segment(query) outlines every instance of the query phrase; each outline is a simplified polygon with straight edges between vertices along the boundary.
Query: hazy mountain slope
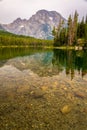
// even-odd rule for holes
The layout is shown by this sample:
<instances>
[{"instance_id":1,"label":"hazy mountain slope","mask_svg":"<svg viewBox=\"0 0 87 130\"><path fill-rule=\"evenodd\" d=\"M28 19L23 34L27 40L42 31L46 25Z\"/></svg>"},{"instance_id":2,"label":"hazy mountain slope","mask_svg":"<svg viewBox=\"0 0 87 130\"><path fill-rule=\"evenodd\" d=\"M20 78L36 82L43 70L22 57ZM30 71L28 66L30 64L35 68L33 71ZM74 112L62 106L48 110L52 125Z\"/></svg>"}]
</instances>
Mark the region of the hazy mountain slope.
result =
<instances>
[{"instance_id":1,"label":"hazy mountain slope","mask_svg":"<svg viewBox=\"0 0 87 130\"><path fill-rule=\"evenodd\" d=\"M0 23L0 30L6 31L5 30L5 29Z\"/></svg>"}]
</instances>

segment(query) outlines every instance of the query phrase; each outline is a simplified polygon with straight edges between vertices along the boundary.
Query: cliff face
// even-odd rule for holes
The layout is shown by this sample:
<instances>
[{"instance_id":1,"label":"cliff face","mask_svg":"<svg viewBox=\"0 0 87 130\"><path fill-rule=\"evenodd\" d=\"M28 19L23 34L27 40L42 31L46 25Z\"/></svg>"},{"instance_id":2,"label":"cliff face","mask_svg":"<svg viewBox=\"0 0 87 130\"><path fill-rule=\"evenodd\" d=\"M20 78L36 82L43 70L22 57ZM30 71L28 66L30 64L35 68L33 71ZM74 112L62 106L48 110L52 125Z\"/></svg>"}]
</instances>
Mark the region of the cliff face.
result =
<instances>
[{"instance_id":1,"label":"cliff face","mask_svg":"<svg viewBox=\"0 0 87 130\"><path fill-rule=\"evenodd\" d=\"M58 26L60 19L64 19L62 20L66 21L60 14L55 11L39 10L40 11L36 12L37 13L33 15L29 20L18 18L16 20L9 24L5 25L3 25L6 30L13 33L21 35L32 36L37 38L46 39L51 39L52 37L52 30L54 26Z\"/></svg>"}]
</instances>

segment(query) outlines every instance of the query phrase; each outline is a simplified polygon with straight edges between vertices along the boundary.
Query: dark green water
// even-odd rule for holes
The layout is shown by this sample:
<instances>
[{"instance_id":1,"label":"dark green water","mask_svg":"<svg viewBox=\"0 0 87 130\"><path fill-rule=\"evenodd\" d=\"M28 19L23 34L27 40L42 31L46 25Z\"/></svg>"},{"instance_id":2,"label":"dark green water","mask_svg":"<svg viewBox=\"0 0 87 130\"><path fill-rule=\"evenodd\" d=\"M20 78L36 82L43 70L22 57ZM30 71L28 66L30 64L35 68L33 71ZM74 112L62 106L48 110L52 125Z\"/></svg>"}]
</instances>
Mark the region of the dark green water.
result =
<instances>
[{"instance_id":1,"label":"dark green water","mask_svg":"<svg viewBox=\"0 0 87 130\"><path fill-rule=\"evenodd\" d=\"M32 49L26 48L0 48L0 129L3 130L87 130L87 50L55 50L57 49L51 50L42 49L30 48Z\"/></svg>"}]
</instances>

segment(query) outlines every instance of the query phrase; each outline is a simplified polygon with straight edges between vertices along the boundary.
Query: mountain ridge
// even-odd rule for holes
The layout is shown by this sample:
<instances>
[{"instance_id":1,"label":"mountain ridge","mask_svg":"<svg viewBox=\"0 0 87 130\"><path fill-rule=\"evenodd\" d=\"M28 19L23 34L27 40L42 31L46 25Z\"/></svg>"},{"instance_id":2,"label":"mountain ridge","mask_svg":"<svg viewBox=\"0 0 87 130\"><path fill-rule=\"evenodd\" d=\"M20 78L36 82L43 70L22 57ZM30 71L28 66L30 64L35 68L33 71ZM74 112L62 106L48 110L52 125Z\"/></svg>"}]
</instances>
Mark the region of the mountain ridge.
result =
<instances>
[{"instance_id":1,"label":"mountain ridge","mask_svg":"<svg viewBox=\"0 0 87 130\"><path fill-rule=\"evenodd\" d=\"M3 24L3 26L5 29L6 30L9 32L20 35L32 36L36 38L45 39L52 39L53 35L52 37L52 30L54 26L58 26L59 22L61 19L65 21L66 23L66 21L65 17L64 19L62 15L55 11L49 11L42 9L44 10L40 10L38 11L27 20L28 19L24 19L18 18L11 23L9 24Z\"/></svg>"}]
</instances>

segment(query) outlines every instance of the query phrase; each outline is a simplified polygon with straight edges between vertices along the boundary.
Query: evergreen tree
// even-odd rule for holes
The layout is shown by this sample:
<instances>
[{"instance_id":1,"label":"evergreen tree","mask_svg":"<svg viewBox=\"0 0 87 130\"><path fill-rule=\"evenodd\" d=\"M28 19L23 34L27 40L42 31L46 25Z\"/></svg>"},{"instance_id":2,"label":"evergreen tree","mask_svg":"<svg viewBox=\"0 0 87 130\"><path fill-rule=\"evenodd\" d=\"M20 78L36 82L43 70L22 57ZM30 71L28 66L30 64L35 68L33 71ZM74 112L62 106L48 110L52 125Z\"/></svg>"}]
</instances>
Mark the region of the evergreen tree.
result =
<instances>
[{"instance_id":1,"label":"evergreen tree","mask_svg":"<svg viewBox=\"0 0 87 130\"><path fill-rule=\"evenodd\" d=\"M86 14L85 22L87 25L87 16Z\"/></svg>"},{"instance_id":2,"label":"evergreen tree","mask_svg":"<svg viewBox=\"0 0 87 130\"><path fill-rule=\"evenodd\" d=\"M87 16L86 14L85 25L85 45L87 48Z\"/></svg>"},{"instance_id":3,"label":"evergreen tree","mask_svg":"<svg viewBox=\"0 0 87 130\"><path fill-rule=\"evenodd\" d=\"M72 15L69 16L68 21L68 45L71 45L69 46L76 44L77 42L77 33L78 19L78 14L76 10L75 12L74 17L74 18L70 16Z\"/></svg>"},{"instance_id":4,"label":"evergreen tree","mask_svg":"<svg viewBox=\"0 0 87 130\"><path fill-rule=\"evenodd\" d=\"M56 29L54 25L52 32L53 37L54 35L54 43L56 43L56 39L57 41L56 36Z\"/></svg>"},{"instance_id":5,"label":"evergreen tree","mask_svg":"<svg viewBox=\"0 0 87 130\"><path fill-rule=\"evenodd\" d=\"M77 40L80 44L81 42L83 46L84 43L83 42L87 43L87 15L84 21L84 16L81 21L81 22L78 23L78 15L77 11L75 11L74 16L72 16L70 15L68 19L68 24L67 22L68 27L67 28L63 28L63 21L60 21L59 25L58 26L58 27L53 29L54 41L54 46L59 46L66 45L70 46L77 45Z\"/></svg>"},{"instance_id":6,"label":"evergreen tree","mask_svg":"<svg viewBox=\"0 0 87 130\"><path fill-rule=\"evenodd\" d=\"M68 19L68 40L67 38L68 42L68 46L69 44L71 47L72 43L72 21L71 14Z\"/></svg>"},{"instance_id":7,"label":"evergreen tree","mask_svg":"<svg viewBox=\"0 0 87 130\"><path fill-rule=\"evenodd\" d=\"M67 34L67 29L65 28L63 28L60 33L59 42L60 40L61 45L65 45L67 42L67 36L66 32Z\"/></svg>"},{"instance_id":8,"label":"evergreen tree","mask_svg":"<svg viewBox=\"0 0 87 130\"><path fill-rule=\"evenodd\" d=\"M79 32L78 35L79 33L78 38L84 38L85 30L85 25L84 18L83 16L81 23L79 23L79 27L78 30Z\"/></svg>"},{"instance_id":9,"label":"evergreen tree","mask_svg":"<svg viewBox=\"0 0 87 130\"><path fill-rule=\"evenodd\" d=\"M78 15L77 11L75 11L73 24L72 30L73 28L73 44L76 44L77 42L77 34L78 22Z\"/></svg>"},{"instance_id":10,"label":"evergreen tree","mask_svg":"<svg viewBox=\"0 0 87 130\"><path fill-rule=\"evenodd\" d=\"M54 46L61 46L60 37L60 33L62 29L64 22L63 20L60 20L59 24L57 28L54 27L52 33L54 37Z\"/></svg>"}]
</instances>

